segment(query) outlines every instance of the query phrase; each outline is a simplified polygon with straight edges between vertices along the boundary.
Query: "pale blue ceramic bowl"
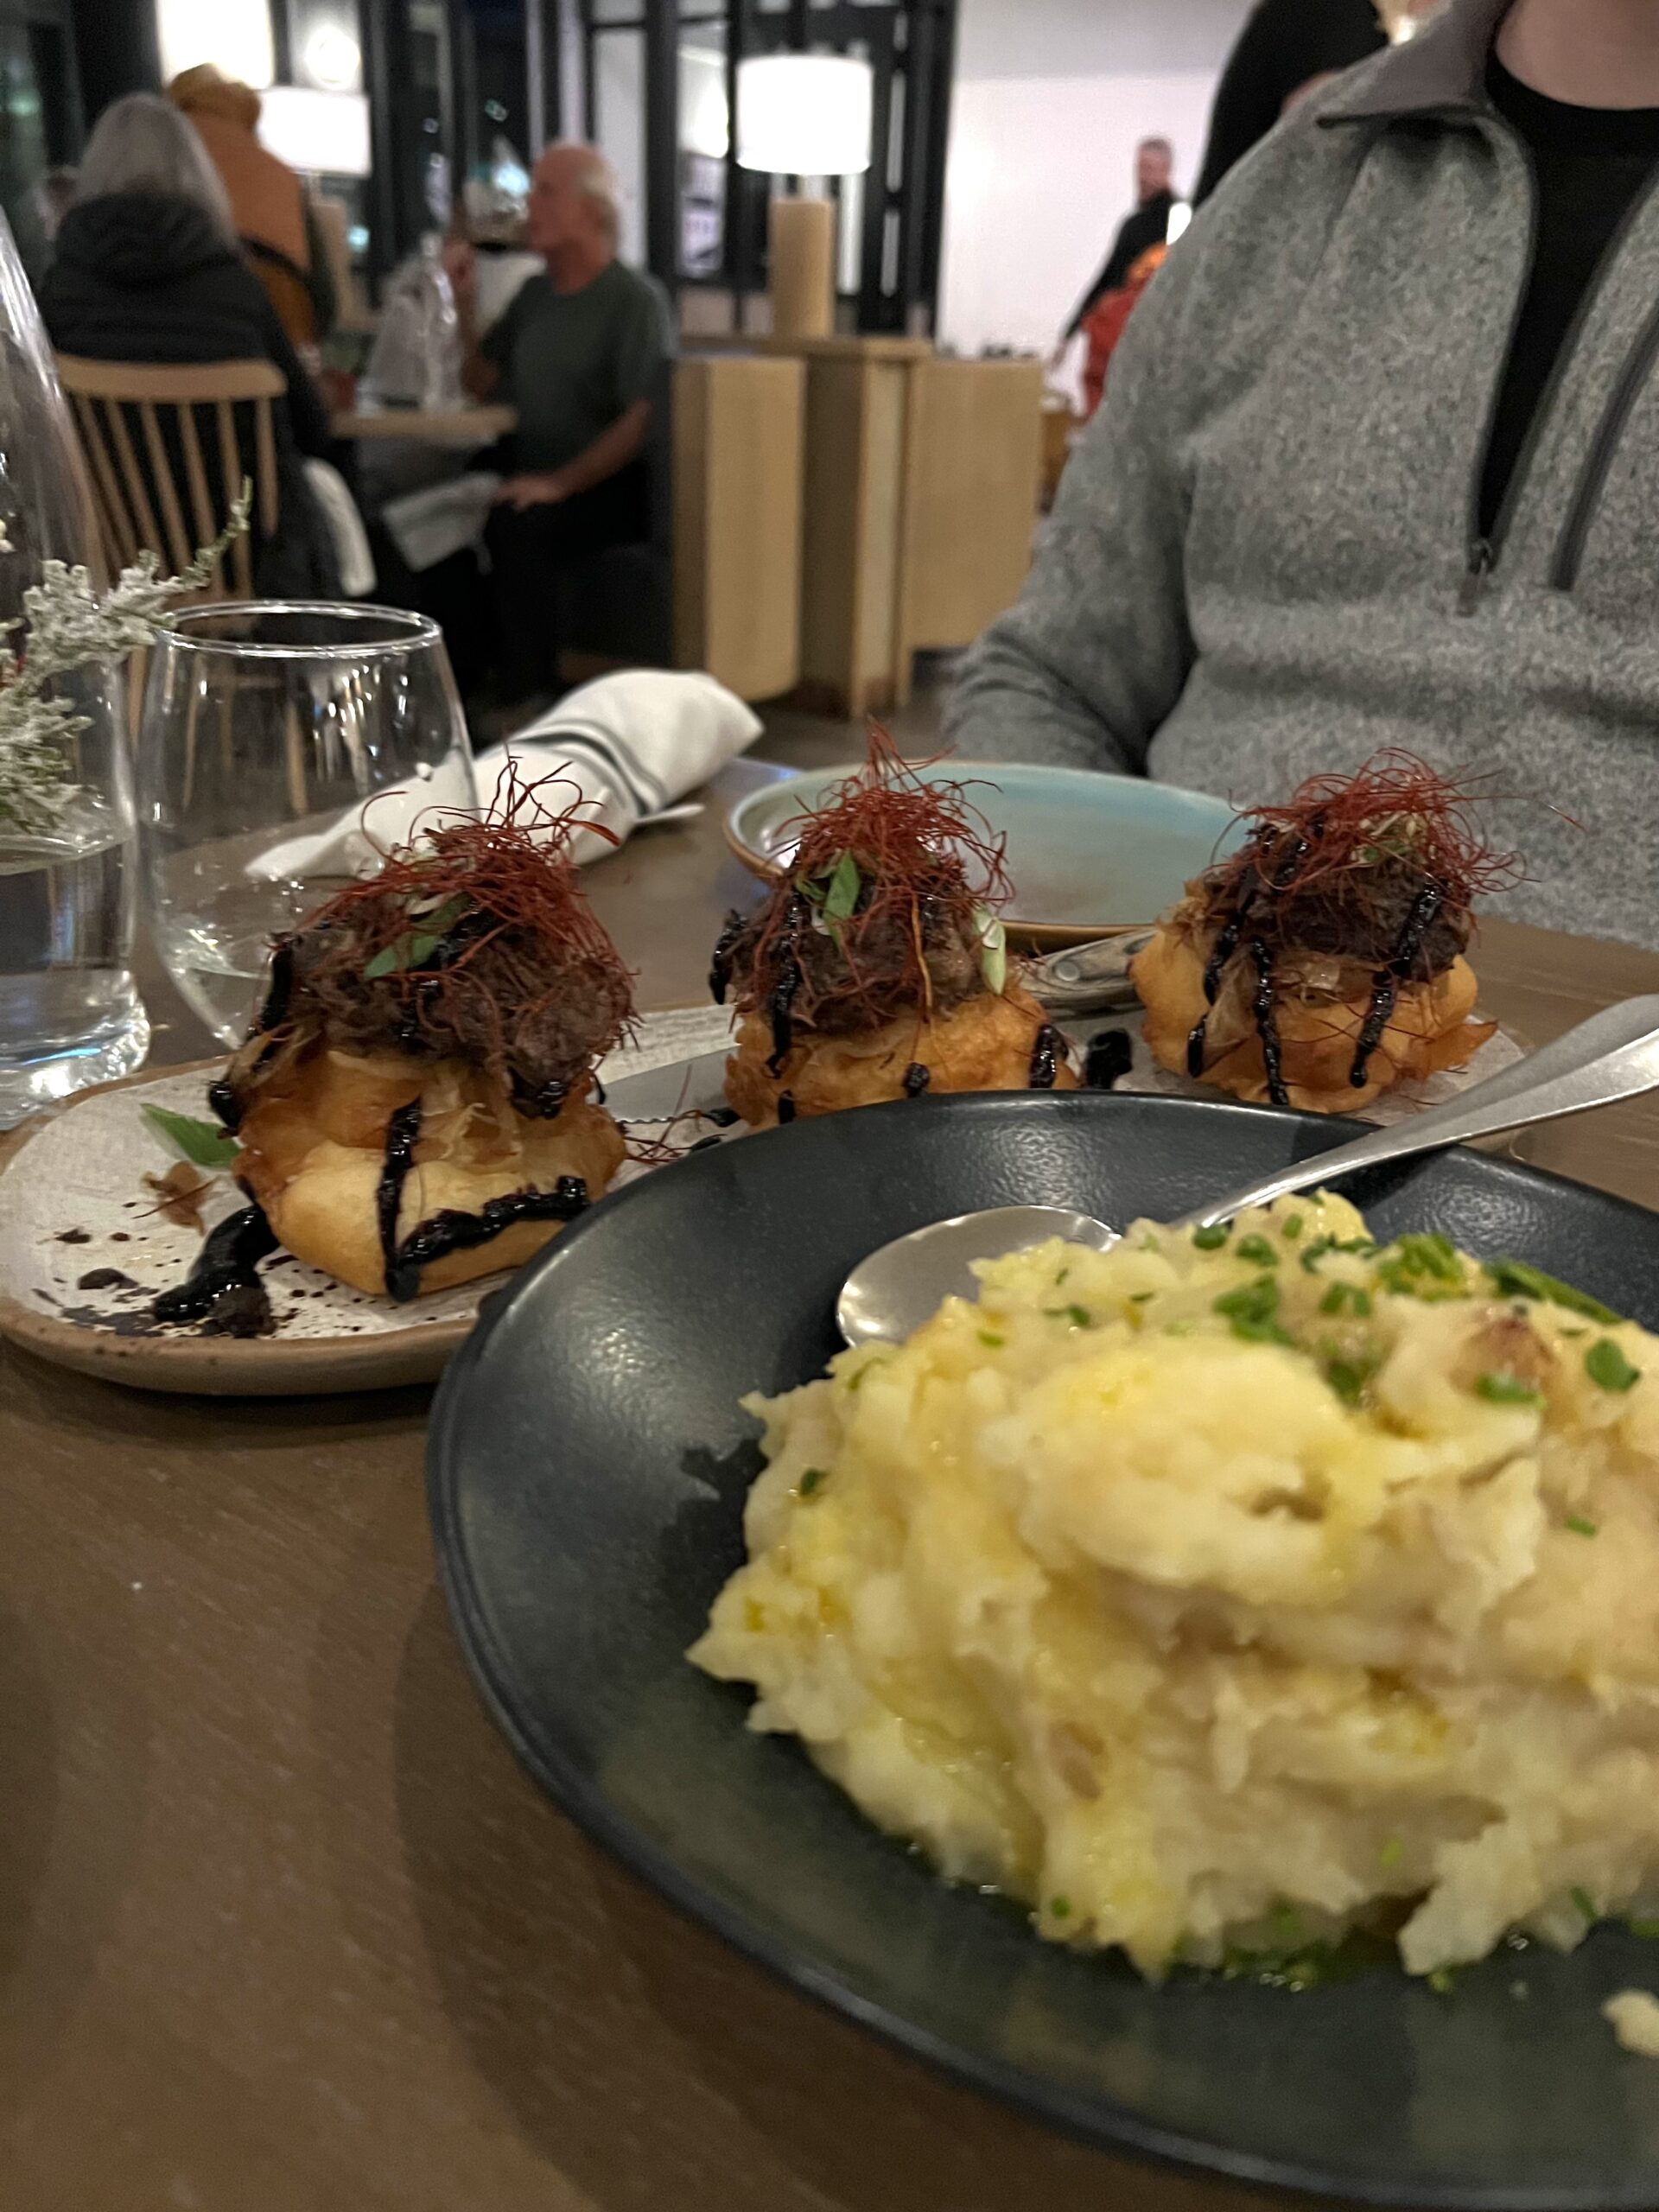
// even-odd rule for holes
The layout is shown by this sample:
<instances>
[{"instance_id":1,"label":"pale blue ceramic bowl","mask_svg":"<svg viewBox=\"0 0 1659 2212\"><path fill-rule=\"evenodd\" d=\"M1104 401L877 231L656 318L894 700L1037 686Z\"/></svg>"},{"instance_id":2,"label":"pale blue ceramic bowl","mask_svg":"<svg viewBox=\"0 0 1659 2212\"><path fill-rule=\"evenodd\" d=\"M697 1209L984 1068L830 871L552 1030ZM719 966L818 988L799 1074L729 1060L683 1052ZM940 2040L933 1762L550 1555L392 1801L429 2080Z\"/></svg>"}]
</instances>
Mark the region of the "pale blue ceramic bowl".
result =
<instances>
[{"instance_id":1,"label":"pale blue ceramic bowl","mask_svg":"<svg viewBox=\"0 0 1659 2212\"><path fill-rule=\"evenodd\" d=\"M1239 842L1243 833L1231 806L1215 797L1139 779L1036 765L938 763L916 769L925 781L965 783L972 802L1007 841L1007 865L1015 890L1004 921L1027 944L1055 947L1149 925L1181 896L1185 883ZM836 769L809 772L751 792L732 809L726 822L728 842L744 864L762 876L777 874L793 851L794 823L849 772Z\"/></svg>"}]
</instances>

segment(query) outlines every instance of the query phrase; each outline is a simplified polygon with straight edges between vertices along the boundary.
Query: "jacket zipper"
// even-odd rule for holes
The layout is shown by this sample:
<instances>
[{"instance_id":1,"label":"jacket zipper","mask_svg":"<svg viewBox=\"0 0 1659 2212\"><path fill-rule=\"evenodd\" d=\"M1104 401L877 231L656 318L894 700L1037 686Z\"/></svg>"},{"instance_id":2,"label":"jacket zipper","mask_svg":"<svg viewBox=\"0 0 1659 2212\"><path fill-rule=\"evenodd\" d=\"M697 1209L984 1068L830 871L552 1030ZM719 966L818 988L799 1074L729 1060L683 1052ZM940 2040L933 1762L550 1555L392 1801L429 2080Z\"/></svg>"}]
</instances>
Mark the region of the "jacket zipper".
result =
<instances>
[{"instance_id":1,"label":"jacket zipper","mask_svg":"<svg viewBox=\"0 0 1659 2212\"><path fill-rule=\"evenodd\" d=\"M1486 118L1497 136L1509 140L1521 162L1526 182L1528 202L1528 238L1522 279L1488 404L1482 434L1478 444L1468 501L1465 573L1458 596L1457 613L1466 617L1473 614L1500 553L1520 480L1530 458L1540 420L1554 391L1567 347L1566 340L1540 399L1488 537L1481 530L1481 495L1485 467L1496 428L1499 405L1530 288L1539 242L1540 197L1530 154L1520 137L1495 112Z\"/></svg>"},{"instance_id":2,"label":"jacket zipper","mask_svg":"<svg viewBox=\"0 0 1659 2212\"><path fill-rule=\"evenodd\" d=\"M1659 356L1659 308L1654 308L1628 353L1618 383L1601 418L1571 504L1552 564L1549 580L1552 588L1569 593L1576 584L1586 539L1617 449L1635 405Z\"/></svg>"},{"instance_id":3,"label":"jacket zipper","mask_svg":"<svg viewBox=\"0 0 1659 2212\"><path fill-rule=\"evenodd\" d=\"M1473 614L1501 554L1516 504L1560 388L1588 321L1630 234L1659 188L1659 167L1629 206L1582 296L1541 392L1488 539L1478 527L1480 489L1508 365L1530 286L1538 233L1538 198L1529 158L1522 147L1530 187L1530 221L1528 270L1494 392L1473 480L1469 549L1457 610L1463 615ZM1620 435L1659 351L1659 311L1656 308L1633 344L1597 429L1552 563L1550 582L1554 588L1569 589L1575 576L1585 537Z\"/></svg>"}]
</instances>

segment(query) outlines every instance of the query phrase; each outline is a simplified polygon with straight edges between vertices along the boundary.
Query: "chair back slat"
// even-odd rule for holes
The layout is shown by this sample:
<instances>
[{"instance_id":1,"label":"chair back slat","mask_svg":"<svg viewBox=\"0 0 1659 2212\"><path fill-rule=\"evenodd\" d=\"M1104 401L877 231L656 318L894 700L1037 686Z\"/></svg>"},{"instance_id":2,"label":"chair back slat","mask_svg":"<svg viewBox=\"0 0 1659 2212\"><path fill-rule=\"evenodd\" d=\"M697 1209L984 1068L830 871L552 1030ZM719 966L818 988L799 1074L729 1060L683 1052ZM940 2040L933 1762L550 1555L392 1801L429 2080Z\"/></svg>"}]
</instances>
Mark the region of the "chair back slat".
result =
<instances>
[{"instance_id":1,"label":"chair back slat","mask_svg":"<svg viewBox=\"0 0 1659 2212\"><path fill-rule=\"evenodd\" d=\"M168 541L166 550L175 575L189 566L194 550L187 537L181 505L154 401L146 400L138 403L138 412L143 432L151 474L156 490Z\"/></svg>"},{"instance_id":2,"label":"chair back slat","mask_svg":"<svg viewBox=\"0 0 1659 2212\"><path fill-rule=\"evenodd\" d=\"M92 401L83 394L74 394L73 405L83 449L88 458L96 490L99 521L117 566L126 566L136 558L138 543L137 531L122 499L117 472Z\"/></svg>"},{"instance_id":3,"label":"chair back slat","mask_svg":"<svg viewBox=\"0 0 1659 2212\"><path fill-rule=\"evenodd\" d=\"M235 483L239 492L240 480L234 474L241 466L232 404L229 398L220 397L215 406L221 467L226 486ZM233 596L251 597L251 563L247 536L245 532L231 548L232 571L235 580Z\"/></svg>"},{"instance_id":4,"label":"chair back slat","mask_svg":"<svg viewBox=\"0 0 1659 2212\"><path fill-rule=\"evenodd\" d=\"M126 364L58 356L59 376L69 397L95 489L99 523L119 565L128 564L146 547L175 572L188 564L197 547L213 541L247 476L254 480L256 526L263 538L274 534L280 522L280 490L273 409L286 388L281 372L265 359L183 365ZM252 549L244 533L219 571L217 588L231 596L248 598L253 594ZM197 414L200 408L212 412L221 496L214 495ZM238 433L237 408L248 409L251 444L245 446Z\"/></svg>"}]
</instances>

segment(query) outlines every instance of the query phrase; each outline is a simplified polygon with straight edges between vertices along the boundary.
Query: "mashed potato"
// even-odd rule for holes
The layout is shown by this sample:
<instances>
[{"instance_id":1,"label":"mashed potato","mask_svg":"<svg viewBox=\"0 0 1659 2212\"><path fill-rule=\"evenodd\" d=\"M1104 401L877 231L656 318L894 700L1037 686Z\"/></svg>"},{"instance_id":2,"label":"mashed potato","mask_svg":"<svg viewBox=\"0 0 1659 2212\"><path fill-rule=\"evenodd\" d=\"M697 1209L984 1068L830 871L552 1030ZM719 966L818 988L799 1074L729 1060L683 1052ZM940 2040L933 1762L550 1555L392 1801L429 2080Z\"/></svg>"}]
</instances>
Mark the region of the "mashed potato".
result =
<instances>
[{"instance_id":1,"label":"mashed potato","mask_svg":"<svg viewBox=\"0 0 1659 2212\"><path fill-rule=\"evenodd\" d=\"M826 1378L751 1408L765 1420L767 1461L746 1511L749 1562L725 1587L691 1658L715 1676L755 1685L754 1728L792 1732L874 1821L923 1845L944 1872L1027 1900L1046 1937L1124 1948L1145 1974L1378 1927L1417 1974L1477 1959L1516 1927L1569 1948L1599 1916L1650 1910L1659 1896L1659 1342L1525 1268L1478 1264L1432 1236L1377 1250L1349 1205L1294 1199L1198 1237L1140 1224L1107 1255L1056 1243L984 1267L978 1302L952 1300L904 1346L846 1352Z\"/></svg>"}]
</instances>

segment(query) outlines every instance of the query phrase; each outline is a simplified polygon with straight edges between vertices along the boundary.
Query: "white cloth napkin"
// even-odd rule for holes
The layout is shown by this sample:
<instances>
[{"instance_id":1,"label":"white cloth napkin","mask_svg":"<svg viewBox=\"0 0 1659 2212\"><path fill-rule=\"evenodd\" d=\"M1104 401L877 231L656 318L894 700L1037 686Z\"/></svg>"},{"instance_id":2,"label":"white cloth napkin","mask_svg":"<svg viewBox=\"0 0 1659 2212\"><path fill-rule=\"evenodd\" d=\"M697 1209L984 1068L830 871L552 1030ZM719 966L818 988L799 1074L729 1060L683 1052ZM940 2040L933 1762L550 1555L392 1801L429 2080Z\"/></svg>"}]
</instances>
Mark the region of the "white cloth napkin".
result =
<instances>
[{"instance_id":1,"label":"white cloth napkin","mask_svg":"<svg viewBox=\"0 0 1659 2212\"><path fill-rule=\"evenodd\" d=\"M480 539L502 478L493 472L472 471L450 480L419 489L385 502L381 517L401 556L411 571L419 574Z\"/></svg>"},{"instance_id":2,"label":"white cloth napkin","mask_svg":"<svg viewBox=\"0 0 1659 2212\"><path fill-rule=\"evenodd\" d=\"M639 670L607 676L581 687L512 739L479 755L474 764L480 806L490 805L510 755L524 781L556 773L569 785L548 795L560 810L580 796L587 804L585 817L623 842L635 829L659 816L752 744L763 728L760 718L734 694L707 673ZM387 846L408 841L435 807L469 804L442 768L432 777L391 787L344 814L323 832L287 840L249 861L245 873L264 881L373 874ZM573 842L574 858L583 864L614 849L607 839L584 830ZM365 811L369 811L372 842L363 828Z\"/></svg>"}]
</instances>

